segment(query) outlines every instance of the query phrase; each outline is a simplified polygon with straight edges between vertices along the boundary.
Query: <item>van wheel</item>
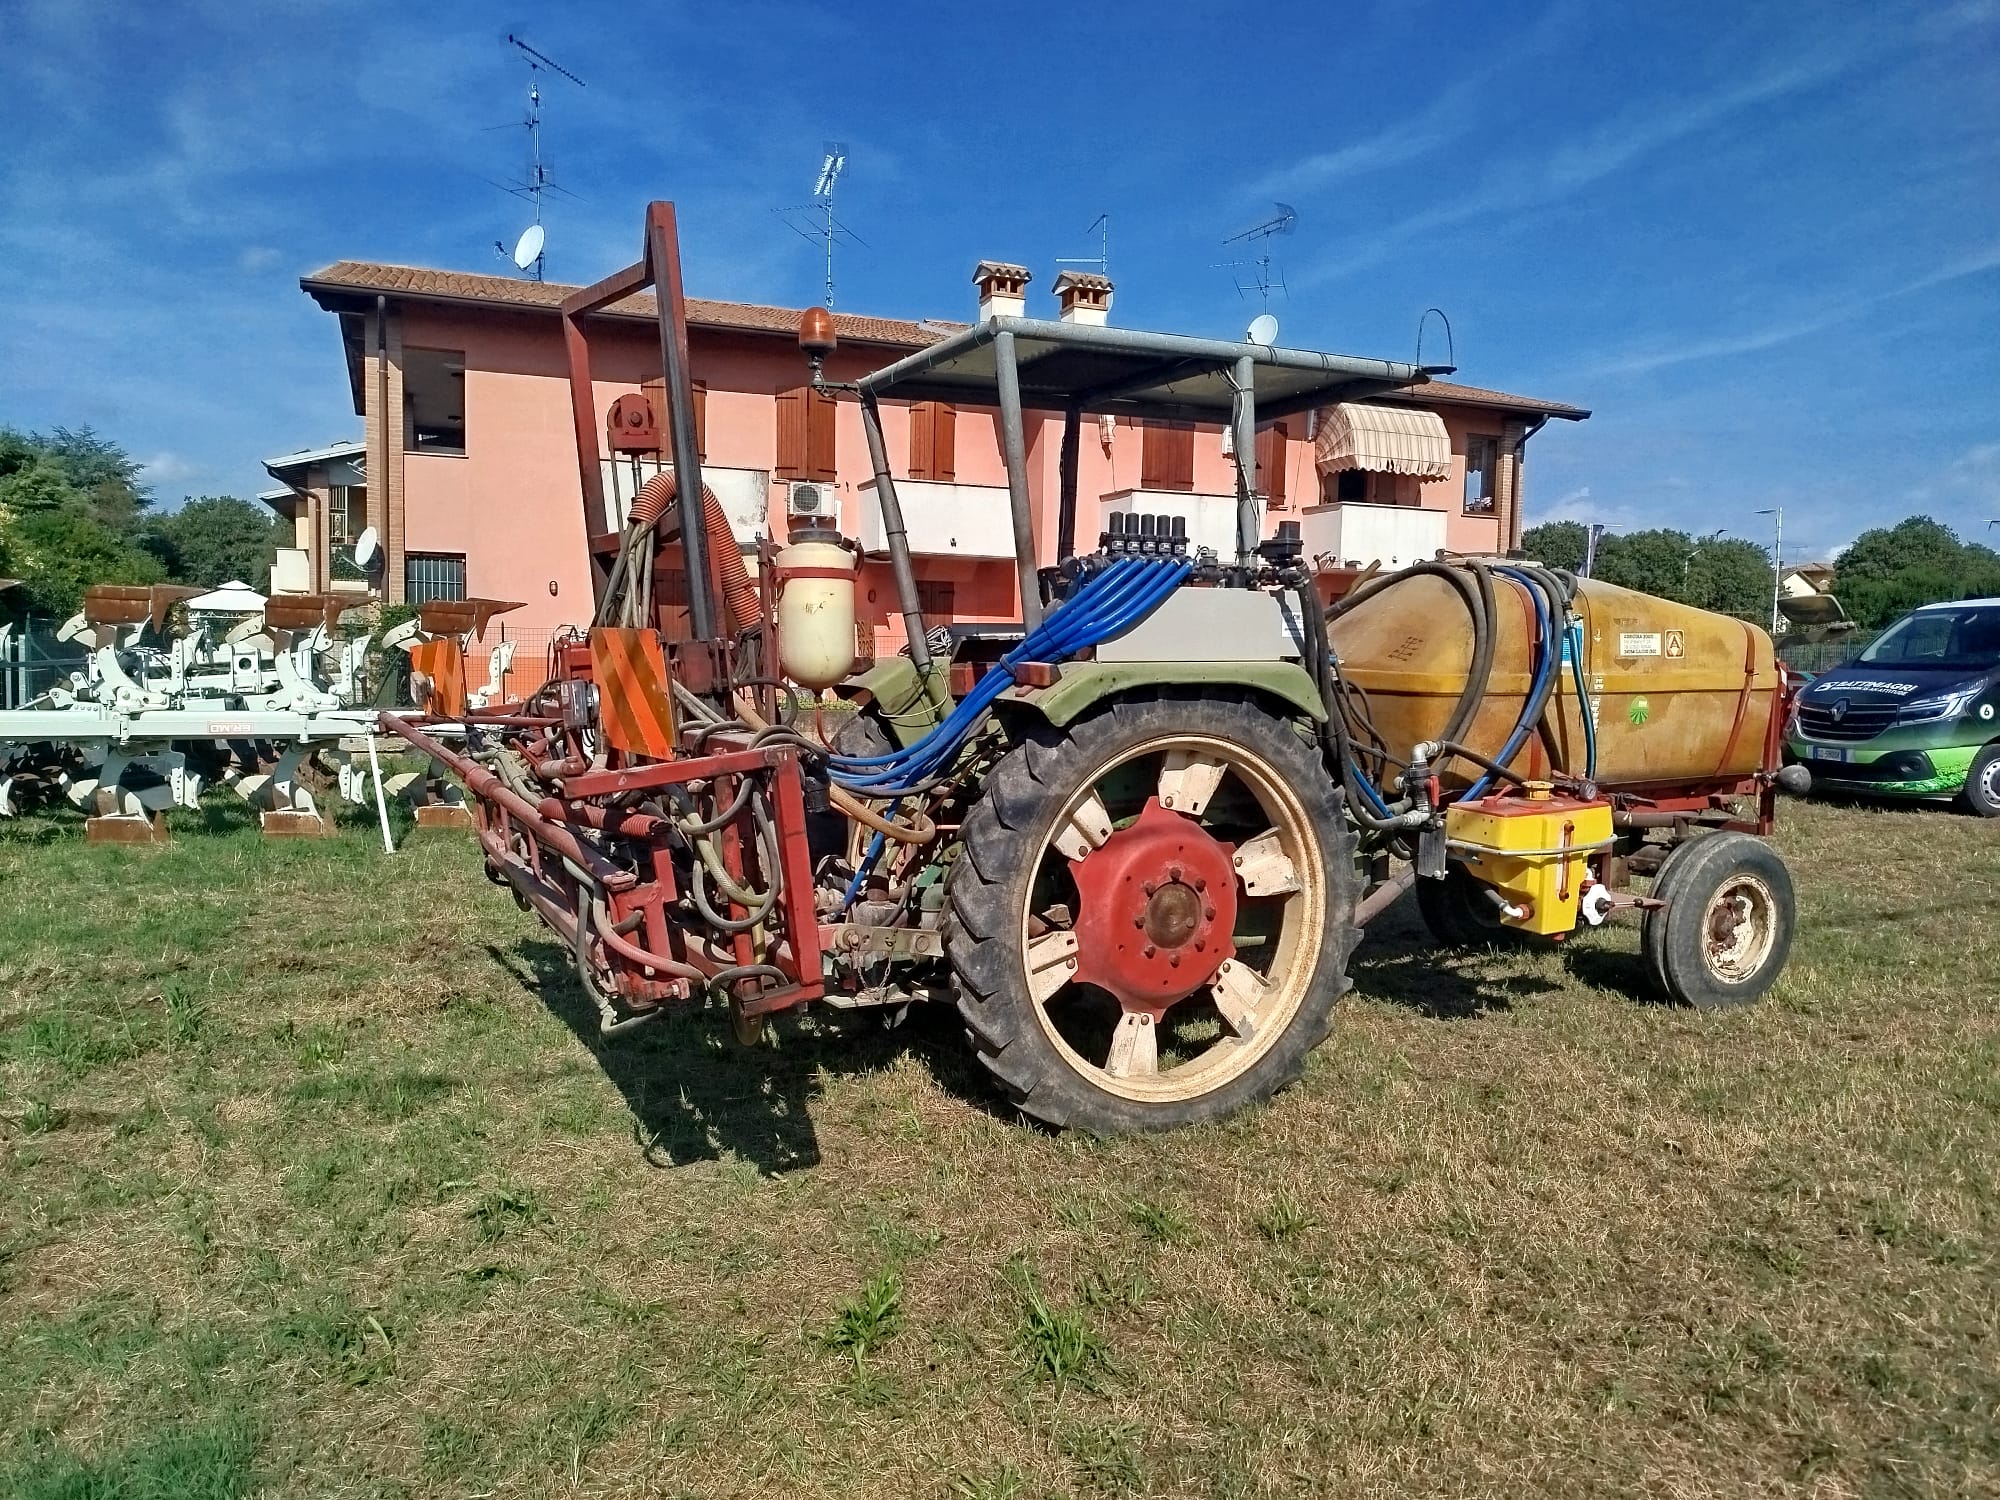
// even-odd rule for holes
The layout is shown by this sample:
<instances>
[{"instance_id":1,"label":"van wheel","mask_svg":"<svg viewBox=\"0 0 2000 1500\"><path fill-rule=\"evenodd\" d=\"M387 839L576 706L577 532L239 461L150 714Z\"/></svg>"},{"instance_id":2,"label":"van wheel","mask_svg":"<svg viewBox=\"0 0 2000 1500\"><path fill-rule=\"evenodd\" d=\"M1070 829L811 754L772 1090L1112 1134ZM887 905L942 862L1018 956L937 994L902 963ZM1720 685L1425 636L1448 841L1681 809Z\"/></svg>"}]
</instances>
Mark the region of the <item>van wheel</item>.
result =
<instances>
[{"instance_id":1,"label":"van wheel","mask_svg":"<svg viewBox=\"0 0 2000 1500\"><path fill-rule=\"evenodd\" d=\"M1978 816L1990 818L2000 817L2000 741L1985 747L1974 759L1969 769L1959 800L1966 809Z\"/></svg>"},{"instance_id":2,"label":"van wheel","mask_svg":"<svg viewBox=\"0 0 2000 1500\"><path fill-rule=\"evenodd\" d=\"M1796 901L1789 870L1767 843L1746 833L1726 832L1704 836L1679 847L1662 869L1653 891L1668 904L1646 912L1641 942L1649 974L1669 997L1706 1011L1754 1002L1772 986L1786 961L1796 925Z\"/></svg>"}]
</instances>

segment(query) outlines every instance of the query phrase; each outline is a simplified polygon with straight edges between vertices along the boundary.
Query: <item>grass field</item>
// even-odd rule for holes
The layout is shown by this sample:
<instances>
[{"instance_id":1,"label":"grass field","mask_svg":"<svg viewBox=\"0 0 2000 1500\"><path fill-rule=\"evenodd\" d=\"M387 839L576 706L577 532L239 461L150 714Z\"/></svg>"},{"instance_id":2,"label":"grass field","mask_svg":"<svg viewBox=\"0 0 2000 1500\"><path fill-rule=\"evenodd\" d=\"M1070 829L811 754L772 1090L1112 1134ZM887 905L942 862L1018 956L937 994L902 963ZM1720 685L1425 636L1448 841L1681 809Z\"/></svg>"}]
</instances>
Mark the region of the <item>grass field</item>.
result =
<instances>
[{"instance_id":1,"label":"grass field","mask_svg":"<svg viewBox=\"0 0 2000 1500\"><path fill-rule=\"evenodd\" d=\"M426 832L388 861L359 821L331 843L268 844L221 805L163 851L87 848L72 818L0 825L0 1493L24 1497L605 1495L848 1496L1663 1494L1967 1495L2000 1491L2000 829L1946 812L1791 806L1779 843L1800 878L1803 930L1786 979L1759 1008L1707 1016L1646 1001L1630 929L1589 935L1564 951L1438 959L1399 909L1358 955L1359 988L1299 1088L1225 1127L1138 1141L1048 1135L1009 1122L940 1017L901 1027L799 1020L747 1053L706 1017L603 1047L557 947L482 876L469 838Z\"/></svg>"}]
</instances>

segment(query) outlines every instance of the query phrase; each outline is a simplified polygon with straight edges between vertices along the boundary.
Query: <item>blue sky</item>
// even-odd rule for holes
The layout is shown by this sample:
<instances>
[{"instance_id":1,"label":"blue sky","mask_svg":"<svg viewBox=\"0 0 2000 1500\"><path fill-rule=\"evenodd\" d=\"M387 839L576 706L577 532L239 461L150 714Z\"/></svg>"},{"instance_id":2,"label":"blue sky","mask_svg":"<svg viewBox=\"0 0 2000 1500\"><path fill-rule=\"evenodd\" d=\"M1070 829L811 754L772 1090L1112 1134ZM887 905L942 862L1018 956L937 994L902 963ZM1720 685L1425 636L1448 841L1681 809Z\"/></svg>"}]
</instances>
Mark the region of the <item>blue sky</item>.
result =
<instances>
[{"instance_id":1,"label":"blue sky","mask_svg":"<svg viewBox=\"0 0 2000 1500\"><path fill-rule=\"evenodd\" d=\"M547 156L572 193L548 211L551 277L587 281L635 257L642 201L678 199L692 293L800 305L818 296L818 256L772 213L807 196L823 138L849 145L841 213L870 244L841 258L841 305L857 312L965 318L982 255L1028 262L1044 292L1057 257L1094 253L1086 225L1108 211L1117 322L1237 334L1253 312L1222 269L1224 237L1294 203L1299 231L1279 244L1283 343L1407 358L1423 308L1444 307L1455 330L1461 379L1589 406L1590 422L1552 425L1531 449L1530 514L1768 537L1761 507L1785 506L1788 555L1829 552L1865 528L1923 510L1975 537L2000 503L2000 0L1914 5L1319 4L797 5L100 4L8 3L0 209L0 422L29 427L90 422L143 458L160 497L265 489L261 456L355 433L334 324L296 289L299 275L345 256L492 271L525 208L487 183L522 171L521 113L526 74L502 39L514 29L587 80L548 86Z\"/></svg>"}]
</instances>

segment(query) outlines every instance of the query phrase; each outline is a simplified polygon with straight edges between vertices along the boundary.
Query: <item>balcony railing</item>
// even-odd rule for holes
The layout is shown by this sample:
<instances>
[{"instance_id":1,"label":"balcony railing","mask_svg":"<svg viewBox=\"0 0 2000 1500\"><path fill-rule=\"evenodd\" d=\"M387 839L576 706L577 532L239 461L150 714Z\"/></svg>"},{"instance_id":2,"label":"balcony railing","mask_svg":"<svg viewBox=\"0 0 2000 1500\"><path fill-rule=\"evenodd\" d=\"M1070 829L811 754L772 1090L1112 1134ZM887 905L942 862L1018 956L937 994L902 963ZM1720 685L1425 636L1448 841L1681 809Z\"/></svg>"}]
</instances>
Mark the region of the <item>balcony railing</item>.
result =
<instances>
[{"instance_id":1,"label":"balcony railing","mask_svg":"<svg viewBox=\"0 0 2000 1500\"><path fill-rule=\"evenodd\" d=\"M901 479L895 480L895 492L902 509L911 552L916 555L987 559L1012 559L1015 555L1009 495L1005 487ZM860 485L859 539L865 551L873 554L888 550L873 478Z\"/></svg>"}]
</instances>

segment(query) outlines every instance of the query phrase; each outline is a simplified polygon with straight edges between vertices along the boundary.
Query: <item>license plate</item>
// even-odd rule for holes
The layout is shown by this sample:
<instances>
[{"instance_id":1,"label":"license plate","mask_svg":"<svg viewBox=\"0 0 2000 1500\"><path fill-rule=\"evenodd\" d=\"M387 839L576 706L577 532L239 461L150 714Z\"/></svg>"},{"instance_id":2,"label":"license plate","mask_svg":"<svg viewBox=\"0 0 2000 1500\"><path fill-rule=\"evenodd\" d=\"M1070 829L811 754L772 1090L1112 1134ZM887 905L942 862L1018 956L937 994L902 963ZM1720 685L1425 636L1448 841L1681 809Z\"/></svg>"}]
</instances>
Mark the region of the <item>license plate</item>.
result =
<instances>
[{"instance_id":1,"label":"license plate","mask_svg":"<svg viewBox=\"0 0 2000 1500\"><path fill-rule=\"evenodd\" d=\"M1810 747L1812 758L1819 761L1848 762L1851 752L1843 747L1817 745Z\"/></svg>"}]
</instances>

